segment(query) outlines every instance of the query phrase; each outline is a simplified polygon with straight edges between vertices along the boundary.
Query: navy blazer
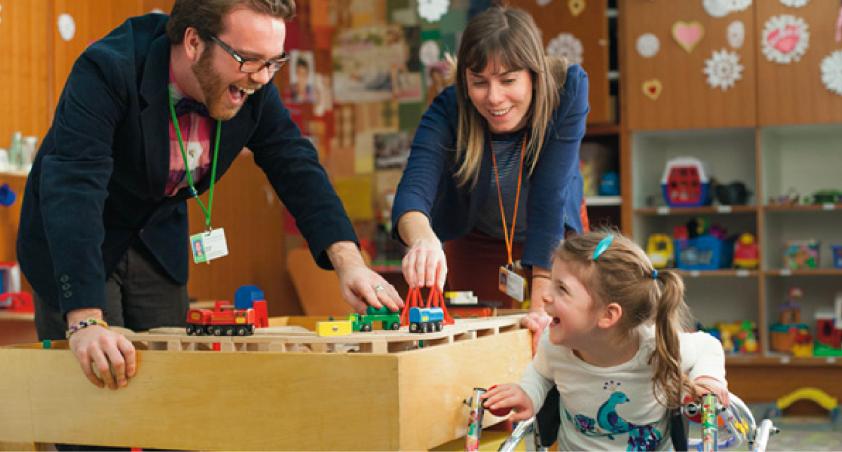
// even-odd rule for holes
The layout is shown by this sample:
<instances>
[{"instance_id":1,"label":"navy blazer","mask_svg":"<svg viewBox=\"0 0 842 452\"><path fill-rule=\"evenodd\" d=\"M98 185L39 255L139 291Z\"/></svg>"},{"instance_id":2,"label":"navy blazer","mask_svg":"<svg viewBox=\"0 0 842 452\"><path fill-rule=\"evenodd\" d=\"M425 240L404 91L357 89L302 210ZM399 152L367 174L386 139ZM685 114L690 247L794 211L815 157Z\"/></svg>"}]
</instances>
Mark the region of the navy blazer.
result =
<instances>
[{"instance_id":1,"label":"navy blazer","mask_svg":"<svg viewBox=\"0 0 842 452\"><path fill-rule=\"evenodd\" d=\"M26 184L17 247L21 268L38 295L65 314L72 309L105 306L105 281L131 244L140 241L175 282L183 284L187 282L189 249L186 200L191 197L186 187L171 198L164 195L170 160L168 97L170 43L164 32L168 17L158 13L130 19L104 38L88 47L75 63L60 97L52 124L40 148ZM325 250L332 243L344 240L356 241L355 233L310 141L303 137L281 101L276 88L271 82L250 96L235 117L222 123L217 180L224 174L245 145L254 153L254 159L296 221L316 259L323 268L331 268ZM196 183L200 194L209 188L209 176Z\"/></svg>"},{"instance_id":2,"label":"navy blazer","mask_svg":"<svg viewBox=\"0 0 842 452\"><path fill-rule=\"evenodd\" d=\"M398 187L392 211L393 233L399 239L397 223L402 214L416 210L430 218L434 232L443 241L459 238L471 231L476 223L480 207L484 205L492 172L491 153L487 142L475 186L459 187L454 175L459 165L455 149L458 124L458 108L455 85L444 90L433 102L424 115L414 137L408 162ZM560 93L560 103L553 113L535 170L527 180L530 185L527 203L527 228L522 261L523 265L550 268L552 251L564 236L566 229L582 232L580 212L583 193L583 183L579 167L579 147L585 132L586 118L589 110L587 73L579 66L573 65L568 69L565 83Z\"/></svg>"}]
</instances>

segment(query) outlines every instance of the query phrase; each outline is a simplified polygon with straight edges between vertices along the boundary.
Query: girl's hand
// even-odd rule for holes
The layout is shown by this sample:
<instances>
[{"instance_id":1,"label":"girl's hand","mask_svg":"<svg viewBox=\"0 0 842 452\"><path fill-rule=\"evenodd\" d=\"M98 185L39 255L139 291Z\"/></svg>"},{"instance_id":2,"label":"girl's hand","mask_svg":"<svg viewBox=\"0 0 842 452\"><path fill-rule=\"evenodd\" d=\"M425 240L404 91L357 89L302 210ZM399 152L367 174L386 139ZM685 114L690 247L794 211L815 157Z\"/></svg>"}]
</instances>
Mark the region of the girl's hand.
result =
<instances>
[{"instance_id":1,"label":"girl's hand","mask_svg":"<svg viewBox=\"0 0 842 452\"><path fill-rule=\"evenodd\" d=\"M729 392L727 388L727 385L714 378L706 376L702 376L695 379L692 383L694 393L694 398L700 398L702 395L712 393L716 395L720 403L724 407L728 407L729 403Z\"/></svg>"},{"instance_id":2,"label":"girl's hand","mask_svg":"<svg viewBox=\"0 0 842 452\"><path fill-rule=\"evenodd\" d=\"M543 330L549 325L551 319L547 313L542 309L536 309L533 304L529 312L520 322L521 326L528 329L532 332L532 354L535 355Z\"/></svg>"},{"instance_id":3,"label":"girl's hand","mask_svg":"<svg viewBox=\"0 0 842 452\"><path fill-rule=\"evenodd\" d=\"M505 384L503 385L493 386L485 393L480 397L485 401L483 404L484 408L490 410L502 410L511 409L516 412L509 417L513 421L520 421L528 419L534 416L535 414L532 402L526 393L517 384Z\"/></svg>"}]
</instances>

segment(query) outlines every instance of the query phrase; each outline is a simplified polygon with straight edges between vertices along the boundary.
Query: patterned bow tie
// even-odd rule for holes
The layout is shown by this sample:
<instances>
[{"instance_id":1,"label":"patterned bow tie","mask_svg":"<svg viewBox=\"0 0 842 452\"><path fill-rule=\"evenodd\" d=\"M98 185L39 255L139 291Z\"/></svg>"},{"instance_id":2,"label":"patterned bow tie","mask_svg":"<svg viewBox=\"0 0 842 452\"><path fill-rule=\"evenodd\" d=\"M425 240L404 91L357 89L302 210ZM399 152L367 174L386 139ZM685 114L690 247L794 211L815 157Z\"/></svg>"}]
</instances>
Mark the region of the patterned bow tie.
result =
<instances>
[{"instance_id":1,"label":"patterned bow tie","mask_svg":"<svg viewBox=\"0 0 842 452\"><path fill-rule=\"evenodd\" d=\"M209 117L209 113L206 106L190 98L184 97L177 102L175 106L176 116L179 117L187 113L193 112L198 114L202 116Z\"/></svg>"}]
</instances>

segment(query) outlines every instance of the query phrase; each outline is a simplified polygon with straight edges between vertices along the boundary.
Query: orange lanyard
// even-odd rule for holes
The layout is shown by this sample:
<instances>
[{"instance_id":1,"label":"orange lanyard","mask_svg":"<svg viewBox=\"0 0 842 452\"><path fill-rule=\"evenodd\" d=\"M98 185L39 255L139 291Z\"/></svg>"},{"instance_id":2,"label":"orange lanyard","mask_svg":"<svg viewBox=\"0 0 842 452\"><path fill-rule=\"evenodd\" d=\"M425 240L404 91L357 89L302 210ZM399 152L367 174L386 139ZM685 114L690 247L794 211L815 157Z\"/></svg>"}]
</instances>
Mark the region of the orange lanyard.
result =
<instances>
[{"instance_id":1,"label":"orange lanyard","mask_svg":"<svg viewBox=\"0 0 842 452\"><path fill-rule=\"evenodd\" d=\"M488 137L496 183L497 191L505 242L508 258L508 265L513 265L513 245L520 193L522 181L522 173L524 158L526 142L528 134L523 137L520 153L520 160L516 193L514 204L513 218L511 228L511 233L508 232L503 203L500 183L499 178L499 172L496 160L496 157L490 137Z\"/></svg>"}]
</instances>

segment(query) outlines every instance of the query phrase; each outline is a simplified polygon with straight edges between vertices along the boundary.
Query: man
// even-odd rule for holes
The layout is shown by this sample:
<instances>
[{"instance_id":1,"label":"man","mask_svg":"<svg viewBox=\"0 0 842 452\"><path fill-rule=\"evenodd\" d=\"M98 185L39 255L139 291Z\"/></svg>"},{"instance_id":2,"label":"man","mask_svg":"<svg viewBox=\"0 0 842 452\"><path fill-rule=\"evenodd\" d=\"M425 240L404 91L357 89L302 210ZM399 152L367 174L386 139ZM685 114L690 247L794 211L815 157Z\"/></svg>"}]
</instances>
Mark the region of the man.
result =
<instances>
[{"instance_id":1,"label":"man","mask_svg":"<svg viewBox=\"0 0 842 452\"><path fill-rule=\"evenodd\" d=\"M56 109L55 117L28 178L17 247L21 267L36 291L36 326L40 339L63 339L65 335L87 378L96 385L114 389L126 385L137 369L133 344L107 327L109 323L141 331L156 326L184 324L187 307L188 236L203 231L188 231L186 202L200 202L210 231L212 208L201 203L195 193L213 192L213 182L227 170L244 145L253 151L255 160L295 218L320 266L336 269L345 299L359 312L368 304L396 310L403 304L394 288L362 262L353 229L311 146L291 120L271 79L284 63L285 22L294 15L294 0L176 0L170 18L156 13L131 19L85 50L74 66Z\"/></svg>"}]
</instances>

